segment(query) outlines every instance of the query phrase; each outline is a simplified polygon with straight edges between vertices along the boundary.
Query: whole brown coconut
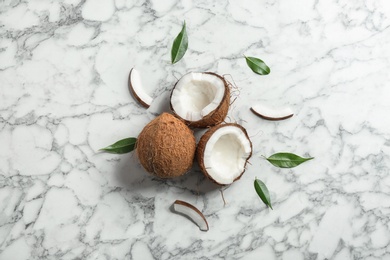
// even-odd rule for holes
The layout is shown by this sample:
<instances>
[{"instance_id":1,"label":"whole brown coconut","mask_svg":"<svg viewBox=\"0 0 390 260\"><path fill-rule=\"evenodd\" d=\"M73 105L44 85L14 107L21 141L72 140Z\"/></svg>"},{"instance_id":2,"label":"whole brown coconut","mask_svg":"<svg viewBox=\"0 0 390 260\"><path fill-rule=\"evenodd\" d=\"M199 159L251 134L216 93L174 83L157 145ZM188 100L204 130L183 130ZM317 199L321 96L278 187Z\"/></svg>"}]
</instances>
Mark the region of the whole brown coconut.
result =
<instances>
[{"instance_id":1,"label":"whole brown coconut","mask_svg":"<svg viewBox=\"0 0 390 260\"><path fill-rule=\"evenodd\" d=\"M187 172L192 166L196 148L196 142L192 131L181 121L172 115L167 113L163 113L146 125L140 134L137 141L137 153L140 162L145 169L150 173L161 178L171 178L180 176Z\"/></svg>"},{"instance_id":2,"label":"whole brown coconut","mask_svg":"<svg viewBox=\"0 0 390 260\"><path fill-rule=\"evenodd\" d=\"M230 90L228 82L224 78L217 74L212 72L207 72L197 73L189 73L183 76L175 85L173 89L171 94L171 98L170 107L174 115L185 121L185 123L191 127L200 128L204 128L214 126L219 124L223 122L227 115L229 109L230 103ZM192 75L196 75L197 76L201 74L214 77L222 83L224 89L222 98L217 106L212 111L205 115L199 120L192 120L179 115L180 114L175 107L172 102L173 93L176 91L178 84L180 84L184 78L189 77ZM199 82L202 83L201 81L194 80L194 82ZM201 86L204 84L198 84ZM197 95L191 95L195 97ZM198 85L195 83L194 86Z\"/></svg>"}]
</instances>

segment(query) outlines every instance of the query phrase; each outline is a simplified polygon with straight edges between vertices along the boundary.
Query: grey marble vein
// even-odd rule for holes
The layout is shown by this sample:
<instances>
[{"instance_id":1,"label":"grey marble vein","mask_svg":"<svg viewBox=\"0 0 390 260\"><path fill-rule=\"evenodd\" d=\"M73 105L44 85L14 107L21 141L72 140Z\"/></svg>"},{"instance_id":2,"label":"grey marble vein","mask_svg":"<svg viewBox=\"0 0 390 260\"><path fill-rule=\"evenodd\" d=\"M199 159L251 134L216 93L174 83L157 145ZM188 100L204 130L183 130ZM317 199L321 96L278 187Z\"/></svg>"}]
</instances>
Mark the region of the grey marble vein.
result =
<instances>
[{"instance_id":1,"label":"grey marble vein","mask_svg":"<svg viewBox=\"0 0 390 260\"><path fill-rule=\"evenodd\" d=\"M83 0L39 1L5 0L0 2L0 260L51 259L301 259L390 259L390 105L390 2L370 0L354 1L336 0L286 1L264 0L231 1ZM251 163L241 180L223 190L226 206L221 196L221 188L209 182L195 165L188 175L172 180L162 180L146 174L134 154L118 155L99 153L99 149L122 138L138 135L145 125L163 111L169 111L167 100L176 80L189 71L213 71L225 76L232 83L237 100L232 104L227 121L238 122L246 128L252 140L254 149ZM171 205L178 198L196 205L205 215L211 228L208 232L201 232L190 220L171 212ZM156 99L147 111L133 99L127 88L128 72L134 66L140 71L147 92ZM281 122L264 121L250 112L248 108L259 102L273 106L291 106L295 112L294 118ZM260 157L284 150L316 159L293 169L277 169ZM175 65L170 65L170 47L184 19L188 25L189 47L185 57ZM267 76L254 75L245 64L244 54L259 57L267 62L272 72ZM254 177L262 179L270 189L274 210L266 209L253 190Z\"/></svg>"}]
</instances>

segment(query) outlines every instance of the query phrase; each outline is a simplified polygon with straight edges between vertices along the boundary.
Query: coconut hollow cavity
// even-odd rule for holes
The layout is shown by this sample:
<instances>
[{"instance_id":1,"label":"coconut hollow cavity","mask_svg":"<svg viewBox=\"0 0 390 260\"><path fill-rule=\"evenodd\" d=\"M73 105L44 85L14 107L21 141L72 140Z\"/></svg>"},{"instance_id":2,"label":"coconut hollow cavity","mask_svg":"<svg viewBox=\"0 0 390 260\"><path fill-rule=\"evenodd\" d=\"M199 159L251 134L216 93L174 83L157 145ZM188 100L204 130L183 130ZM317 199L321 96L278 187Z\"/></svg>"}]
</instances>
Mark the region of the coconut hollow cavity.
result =
<instances>
[{"instance_id":1,"label":"coconut hollow cavity","mask_svg":"<svg viewBox=\"0 0 390 260\"><path fill-rule=\"evenodd\" d=\"M196 142L193 132L181 121L172 115L167 113L163 113L146 125L138 137L136 150L140 162L145 169L150 173L161 178L171 178L180 176L186 173L192 166L196 148Z\"/></svg>"},{"instance_id":2,"label":"coconut hollow cavity","mask_svg":"<svg viewBox=\"0 0 390 260\"><path fill-rule=\"evenodd\" d=\"M197 159L203 173L210 179L216 183L222 185L228 185L239 179L245 171L246 164L252 153L252 145L245 129L241 126L237 124L223 124L210 128L200 139L197 150Z\"/></svg>"},{"instance_id":3,"label":"coconut hollow cavity","mask_svg":"<svg viewBox=\"0 0 390 260\"><path fill-rule=\"evenodd\" d=\"M170 105L174 114L185 121L189 126L202 128L217 125L224 121L228 112L230 101L230 90L228 84L224 78L214 73L208 72L201 73L197 72L192 72L183 76L175 85L172 91Z\"/></svg>"}]
</instances>

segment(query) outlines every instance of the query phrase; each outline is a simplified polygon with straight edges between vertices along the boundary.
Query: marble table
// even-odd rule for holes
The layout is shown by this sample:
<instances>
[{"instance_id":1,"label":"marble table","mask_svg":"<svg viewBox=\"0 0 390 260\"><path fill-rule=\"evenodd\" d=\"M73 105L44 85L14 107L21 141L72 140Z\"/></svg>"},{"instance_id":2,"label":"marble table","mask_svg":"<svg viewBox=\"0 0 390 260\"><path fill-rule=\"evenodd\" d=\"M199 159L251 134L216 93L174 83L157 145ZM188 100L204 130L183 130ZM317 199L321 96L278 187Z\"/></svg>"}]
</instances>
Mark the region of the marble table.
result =
<instances>
[{"instance_id":1,"label":"marble table","mask_svg":"<svg viewBox=\"0 0 390 260\"><path fill-rule=\"evenodd\" d=\"M373 0L357 1L280 1L270 0L250 1L203 1L47 0L38 1L4 0L0 4L0 260L45 259L383 259L390 259L390 85L390 2ZM163 180L146 174L134 154L116 155L97 152L101 148L125 137L137 136L147 123L168 108L168 97L176 80L189 71L211 71L221 74L234 83L237 99L231 107L227 121L241 123L247 130L253 143L254 151L247 170L241 179L227 188L222 189L206 179L196 166L186 175L177 179ZM128 72L134 66L140 71L147 92L156 98L149 109L142 108L131 96L127 87ZM203 233L192 221L171 212L171 205L177 198L196 205L208 219L210 230ZM264 120L251 113L249 108L257 102L276 107L289 106L295 111L295 116L285 121L273 122ZM293 169L277 169L261 157L283 151L316 158ZM170 51L173 40L180 30L184 19L187 24L189 47L183 59L174 65L170 64ZM262 58L272 69L268 76L255 75L246 65L243 54ZM253 182L257 176L269 187L274 210L267 209L254 191Z\"/></svg>"}]
</instances>

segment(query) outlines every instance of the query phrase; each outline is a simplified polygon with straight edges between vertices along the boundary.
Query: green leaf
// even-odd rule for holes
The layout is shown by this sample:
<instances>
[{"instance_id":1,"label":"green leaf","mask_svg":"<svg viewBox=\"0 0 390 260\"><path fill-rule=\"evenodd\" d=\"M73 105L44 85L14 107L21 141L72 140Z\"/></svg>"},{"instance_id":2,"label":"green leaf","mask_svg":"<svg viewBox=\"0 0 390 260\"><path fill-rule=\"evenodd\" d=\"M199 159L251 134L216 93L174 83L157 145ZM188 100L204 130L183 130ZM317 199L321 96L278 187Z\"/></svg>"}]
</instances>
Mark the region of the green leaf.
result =
<instances>
[{"instance_id":1,"label":"green leaf","mask_svg":"<svg viewBox=\"0 0 390 260\"><path fill-rule=\"evenodd\" d=\"M304 162L315 158L314 157L304 158L303 158L297 155L290 153L276 153L267 158L266 159L272 164L277 167L284 168L292 168L297 166Z\"/></svg>"},{"instance_id":2,"label":"green leaf","mask_svg":"<svg viewBox=\"0 0 390 260\"><path fill-rule=\"evenodd\" d=\"M247 64L251 69L254 73L261 75L267 75L270 73L270 69L265 63L265 62L258 58L252 57L248 57L244 56L246 60Z\"/></svg>"},{"instance_id":3,"label":"green leaf","mask_svg":"<svg viewBox=\"0 0 390 260\"><path fill-rule=\"evenodd\" d=\"M173 64L179 61L184 55L188 47L188 38L186 30L186 25L185 21L184 21L182 29L175 39L172 46L171 53L171 60L172 64Z\"/></svg>"},{"instance_id":4,"label":"green leaf","mask_svg":"<svg viewBox=\"0 0 390 260\"><path fill-rule=\"evenodd\" d=\"M262 201L268 206L272 209L273 209L271 203L270 197L268 189L264 183L258 179L256 178L254 182L254 186L257 193Z\"/></svg>"},{"instance_id":5,"label":"green leaf","mask_svg":"<svg viewBox=\"0 0 390 260\"><path fill-rule=\"evenodd\" d=\"M136 144L137 138L130 137L132 138L126 138L116 142L115 143L104 148L100 149L100 151L102 151L115 154L121 154L128 153L134 150Z\"/></svg>"}]
</instances>

